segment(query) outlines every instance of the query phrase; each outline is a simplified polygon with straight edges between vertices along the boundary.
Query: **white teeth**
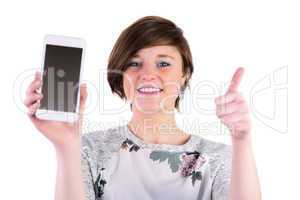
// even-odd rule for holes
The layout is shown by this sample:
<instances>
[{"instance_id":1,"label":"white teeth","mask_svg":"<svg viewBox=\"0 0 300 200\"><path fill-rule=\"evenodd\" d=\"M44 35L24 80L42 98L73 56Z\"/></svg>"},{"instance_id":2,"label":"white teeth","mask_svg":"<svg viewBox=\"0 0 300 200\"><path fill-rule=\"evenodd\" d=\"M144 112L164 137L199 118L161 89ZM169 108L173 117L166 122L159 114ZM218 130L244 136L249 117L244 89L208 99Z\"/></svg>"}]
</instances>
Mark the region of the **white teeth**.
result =
<instances>
[{"instance_id":1,"label":"white teeth","mask_svg":"<svg viewBox=\"0 0 300 200\"><path fill-rule=\"evenodd\" d=\"M159 88L147 87L149 88L146 87L144 88L137 89L141 92L147 92L145 93L150 92L148 93L153 92L160 92L160 89Z\"/></svg>"}]
</instances>

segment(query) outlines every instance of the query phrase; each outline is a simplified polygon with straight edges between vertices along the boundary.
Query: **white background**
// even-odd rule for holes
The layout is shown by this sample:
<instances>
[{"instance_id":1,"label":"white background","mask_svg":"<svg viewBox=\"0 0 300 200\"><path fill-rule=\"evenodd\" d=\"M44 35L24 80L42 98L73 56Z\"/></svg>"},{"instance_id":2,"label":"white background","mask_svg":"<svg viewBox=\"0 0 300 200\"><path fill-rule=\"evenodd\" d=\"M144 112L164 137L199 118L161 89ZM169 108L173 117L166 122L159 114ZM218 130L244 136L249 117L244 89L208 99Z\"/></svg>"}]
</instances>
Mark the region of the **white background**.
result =
<instances>
[{"instance_id":1,"label":"white background","mask_svg":"<svg viewBox=\"0 0 300 200\"><path fill-rule=\"evenodd\" d=\"M195 70L192 80L190 93L186 93L184 104L187 108L185 113L177 116L179 125L189 131L217 141L228 143L230 138L213 113L213 99L224 92L235 69L241 65L247 69L240 90L248 101L251 109L253 125L253 144L264 200L291 199L300 199L298 186L299 178L299 133L295 123L299 108L297 99L299 90L295 89L300 66L299 57L300 52L299 7L295 1L213 1L146 1L28 1L0 1L0 21L1 101L0 178L0 199L29 199L34 200L53 199L55 182L56 160L53 147L32 125L26 115L22 100L25 90L35 71L41 67L42 42L45 34L54 34L81 37L88 42L83 78L88 84L89 94L84 131L87 132L126 122L130 117L129 106L124 104L117 96L111 95L106 79L102 74L106 67L108 56L116 39L123 29L139 18L148 15L158 15L172 20L182 28L191 48L194 60ZM191 128L194 124L199 124L199 128ZM107 109L114 109L113 113Z\"/></svg>"}]
</instances>

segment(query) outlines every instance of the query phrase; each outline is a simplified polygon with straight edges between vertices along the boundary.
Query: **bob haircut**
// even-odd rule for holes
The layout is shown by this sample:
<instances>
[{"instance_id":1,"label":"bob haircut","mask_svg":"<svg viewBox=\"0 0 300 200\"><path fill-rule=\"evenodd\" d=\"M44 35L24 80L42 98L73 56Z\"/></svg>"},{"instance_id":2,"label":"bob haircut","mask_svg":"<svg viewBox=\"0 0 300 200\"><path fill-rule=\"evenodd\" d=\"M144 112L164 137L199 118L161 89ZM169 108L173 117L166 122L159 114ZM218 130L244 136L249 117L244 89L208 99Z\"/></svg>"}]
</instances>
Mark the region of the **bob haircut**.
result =
<instances>
[{"instance_id":1,"label":"bob haircut","mask_svg":"<svg viewBox=\"0 0 300 200\"><path fill-rule=\"evenodd\" d=\"M175 101L175 107L179 112L179 103L181 96L183 99L183 94L186 88L189 87L189 83L193 70L193 65L191 52L187 41L183 35L183 31L175 24L171 20L156 16L147 16L137 20L123 31L117 40L110 54L108 62L108 72L107 77L112 93L116 93L121 99L126 99L123 86L123 73L127 70L130 59L141 49L161 45L168 45L176 47L180 54L182 59L183 71L183 76L186 76L186 80L184 84L180 89L182 95L179 95Z\"/></svg>"}]
</instances>

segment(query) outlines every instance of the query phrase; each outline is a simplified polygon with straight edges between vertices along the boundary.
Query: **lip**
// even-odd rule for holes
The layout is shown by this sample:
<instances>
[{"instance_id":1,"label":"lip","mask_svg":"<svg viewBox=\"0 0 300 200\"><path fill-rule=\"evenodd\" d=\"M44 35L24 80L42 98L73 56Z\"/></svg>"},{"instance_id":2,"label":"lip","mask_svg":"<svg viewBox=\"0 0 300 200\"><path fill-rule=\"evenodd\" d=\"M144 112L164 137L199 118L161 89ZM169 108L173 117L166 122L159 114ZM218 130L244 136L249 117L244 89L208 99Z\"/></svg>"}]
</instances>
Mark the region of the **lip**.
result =
<instances>
[{"instance_id":1,"label":"lip","mask_svg":"<svg viewBox=\"0 0 300 200\"><path fill-rule=\"evenodd\" d=\"M143 95L149 96L154 95L160 95L158 94L162 93L163 90L161 88L160 91L156 92L145 92L139 91L137 88L136 92L137 90L138 94Z\"/></svg>"},{"instance_id":2,"label":"lip","mask_svg":"<svg viewBox=\"0 0 300 200\"><path fill-rule=\"evenodd\" d=\"M162 89L162 88L155 84L151 83L146 83L148 84L142 84L137 87L137 89L139 89L143 87L150 87Z\"/></svg>"},{"instance_id":3,"label":"lip","mask_svg":"<svg viewBox=\"0 0 300 200\"><path fill-rule=\"evenodd\" d=\"M152 82L153 83L149 82L145 82L143 83L142 83L138 86L136 90L139 95L146 96L155 96L160 95L163 91L163 90L160 86L159 88L159 84L156 84ZM140 88L144 88L142 87L150 87L157 88L161 91L157 92L145 92L139 91Z\"/></svg>"},{"instance_id":4,"label":"lip","mask_svg":"<svg viewBox=\"0 0 300 200\"><path fill-rule=\"evenodd\" d=\"M149 86L147 87L154 87L159 89L158 93L157 91L153 92L143 92L138 90L140 89L136 89L136 91L139 93L137 94L149 96L154 95L158 95L164 90L158 87L152 86L147 85ZM139 88L146 87L148 86L141 86L143 87L139 87Z\"/></svg>"}]
</instances>

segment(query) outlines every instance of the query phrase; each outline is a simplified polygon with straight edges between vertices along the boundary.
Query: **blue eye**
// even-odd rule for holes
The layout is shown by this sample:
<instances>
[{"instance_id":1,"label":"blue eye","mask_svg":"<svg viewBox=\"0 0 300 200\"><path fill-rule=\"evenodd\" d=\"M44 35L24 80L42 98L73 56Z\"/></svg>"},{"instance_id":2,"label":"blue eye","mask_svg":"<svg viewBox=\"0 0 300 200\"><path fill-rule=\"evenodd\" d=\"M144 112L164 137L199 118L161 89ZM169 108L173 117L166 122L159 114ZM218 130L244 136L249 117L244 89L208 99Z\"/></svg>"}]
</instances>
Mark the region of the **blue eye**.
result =
<instances>
[{"instance_id":1,"label":"blue eye","mask_svg":"<svg viewBox=\"0 0 300 200\"><path fill-rule=\"evenodd\" d=\"M164 67L162 68L170 66L170 64L166 62L163 61L159 63L159 67Z\"/></svg>"},{"instance_id":2,"label":"blue eye","mask_svg":"<svg viewBox=\"0 0 300 200\"><path fill-rule=\"evenodd\" d=\"M130 67L134 67L139 66L139 63L137 62L131 62L127 65Z\"/></svg>"}]
</instances>

